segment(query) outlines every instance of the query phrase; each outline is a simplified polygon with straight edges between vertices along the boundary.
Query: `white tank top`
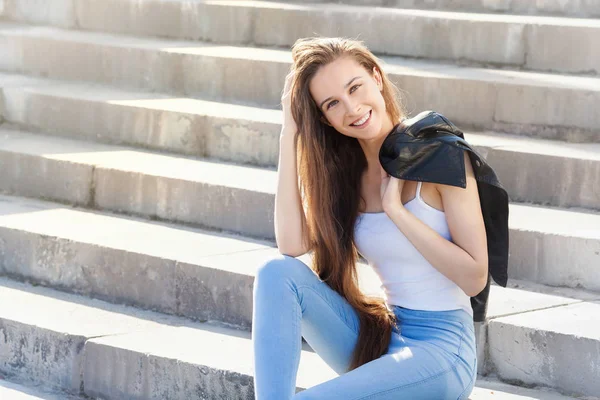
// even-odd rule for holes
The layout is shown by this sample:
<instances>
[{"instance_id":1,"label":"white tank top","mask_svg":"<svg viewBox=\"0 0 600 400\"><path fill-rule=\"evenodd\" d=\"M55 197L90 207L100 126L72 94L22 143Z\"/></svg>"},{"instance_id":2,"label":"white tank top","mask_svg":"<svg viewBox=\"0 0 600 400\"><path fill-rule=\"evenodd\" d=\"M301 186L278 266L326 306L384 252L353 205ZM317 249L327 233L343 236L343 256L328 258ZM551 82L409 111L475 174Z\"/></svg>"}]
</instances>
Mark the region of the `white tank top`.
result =
<instances>
[{"instance_id":1,"label":"white tank top","mask_svg":"<svg viewBox=\"0 0 600 400\"><path fill-rule=\"evenodd\" d=\"M460 287L441 273L427 261L405 236L384 211L380 213L360 213L355 226L355 244L359 252L369 263L381 280L386 299L388 305L396 305L411 309L436 311L462 309L473 315L470 299ZM451 236L446 220L445 213L430 206L421 197L422 182L418 182L416 197L405 205L406 209L445 238L451 241Z\"/></svg>"}]
</instances>

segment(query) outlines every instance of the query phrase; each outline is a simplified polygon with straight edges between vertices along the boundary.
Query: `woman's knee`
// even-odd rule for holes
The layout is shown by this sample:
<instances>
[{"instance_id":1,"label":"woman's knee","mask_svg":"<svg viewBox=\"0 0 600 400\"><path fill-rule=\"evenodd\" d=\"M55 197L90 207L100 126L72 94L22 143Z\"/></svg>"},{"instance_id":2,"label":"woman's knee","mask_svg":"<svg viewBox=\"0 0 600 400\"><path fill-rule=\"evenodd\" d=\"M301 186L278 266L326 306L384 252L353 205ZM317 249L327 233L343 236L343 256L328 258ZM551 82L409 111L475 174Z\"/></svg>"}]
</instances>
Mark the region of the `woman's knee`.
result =
<instances>
[{"instance_id":1,"label":"woman's knee","mask_svg":"<svg viewBox=\"0 0 600 400\"><path fill-rule=\"evenodd\" d=\"M290 256L280 254L266 261L259 266L256 273L256 279L265 280L286 280L290 279L297 282L303 279L315 279L317 277L310 267L300 260Z\"/></svg>"}]
</instances>

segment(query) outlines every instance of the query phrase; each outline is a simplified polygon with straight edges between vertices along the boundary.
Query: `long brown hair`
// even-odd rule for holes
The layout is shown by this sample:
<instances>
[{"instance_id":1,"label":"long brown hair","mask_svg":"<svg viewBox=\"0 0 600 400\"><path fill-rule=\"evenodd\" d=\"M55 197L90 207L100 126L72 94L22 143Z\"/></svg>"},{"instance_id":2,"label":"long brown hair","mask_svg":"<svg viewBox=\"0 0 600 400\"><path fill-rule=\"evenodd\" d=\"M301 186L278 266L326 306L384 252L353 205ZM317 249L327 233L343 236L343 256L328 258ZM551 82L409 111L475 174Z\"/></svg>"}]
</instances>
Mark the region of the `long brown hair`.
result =
<instances>
[{"instance_id":1,"label":"long brown hair","mask_svg":"<svg viewBox=\"0 0 600 400\"><path fill-rule=\"evenodd\" d=\"M379 357L387 352L396 318L382 298L366 296L359 289L356 265L359 257L354 242L354 225L359 215L359 203L362 199L360 190L362 173L367 169L367 160L358 140L339 133L320 119L322 115L309 90L309 83L320 68L342 57L352 57L373 76L373 67L377 69L382 77L383 87L382 95L385 101L387 113L394 124L398 123L404 115L400 100L399 91L382 70L379 61L360 41L343 38L305 38L297 40L292 49L294 77L291 94L292 114L298 128L296 143L301 197L306 216L307 234L312 255L312 269L334 290L344 297L358 313L360 321L360 332L349 369L352 370Z\"/></svg>"}]
</instances>

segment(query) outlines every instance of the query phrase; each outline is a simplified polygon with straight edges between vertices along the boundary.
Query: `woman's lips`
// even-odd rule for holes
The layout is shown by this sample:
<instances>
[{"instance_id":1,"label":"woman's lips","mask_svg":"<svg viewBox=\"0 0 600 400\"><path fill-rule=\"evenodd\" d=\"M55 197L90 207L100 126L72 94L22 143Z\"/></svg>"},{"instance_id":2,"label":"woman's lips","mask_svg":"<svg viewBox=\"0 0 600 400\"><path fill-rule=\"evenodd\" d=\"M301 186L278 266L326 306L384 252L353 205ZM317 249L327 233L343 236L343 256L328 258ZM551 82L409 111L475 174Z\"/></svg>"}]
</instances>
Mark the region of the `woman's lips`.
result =
<instances>
[{"instance_id":1,"label":"woman's lips","mask_svg":"<svg viewBox=\"0 0 600 400\"><path fill-rule=\"evenodd\" d=\"M352 127L358 129L362 129L368 126L370 122L372 115L372 110L370 110L369 113L369 115L367 119L363 124L359 126L353 125L351 124Z\"/></svg>"}]
</instances>

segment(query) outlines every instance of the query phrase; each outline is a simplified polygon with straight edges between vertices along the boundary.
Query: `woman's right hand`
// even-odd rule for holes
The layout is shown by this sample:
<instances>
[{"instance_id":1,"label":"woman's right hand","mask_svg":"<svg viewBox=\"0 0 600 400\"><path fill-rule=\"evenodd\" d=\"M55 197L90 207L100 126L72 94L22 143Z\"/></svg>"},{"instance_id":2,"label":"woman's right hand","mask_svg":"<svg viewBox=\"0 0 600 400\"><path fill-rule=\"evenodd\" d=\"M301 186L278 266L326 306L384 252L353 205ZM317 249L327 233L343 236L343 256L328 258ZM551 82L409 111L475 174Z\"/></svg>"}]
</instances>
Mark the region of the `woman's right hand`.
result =
<instances>
[{"instance_id":1,"label":"woman's right hand","mask_svg":"<svg viewBox=\"0 0 600 400\"><path fill-rule=\"evenodd\" d=\"M297 126L292 114L291 109L291 88L295 73L294 71L291 71L286 77L285 83L281 99L283 115L282 132L288 132L294 135L297 131Z\"/></svg>"}]
</instances>

